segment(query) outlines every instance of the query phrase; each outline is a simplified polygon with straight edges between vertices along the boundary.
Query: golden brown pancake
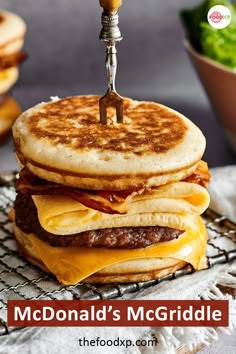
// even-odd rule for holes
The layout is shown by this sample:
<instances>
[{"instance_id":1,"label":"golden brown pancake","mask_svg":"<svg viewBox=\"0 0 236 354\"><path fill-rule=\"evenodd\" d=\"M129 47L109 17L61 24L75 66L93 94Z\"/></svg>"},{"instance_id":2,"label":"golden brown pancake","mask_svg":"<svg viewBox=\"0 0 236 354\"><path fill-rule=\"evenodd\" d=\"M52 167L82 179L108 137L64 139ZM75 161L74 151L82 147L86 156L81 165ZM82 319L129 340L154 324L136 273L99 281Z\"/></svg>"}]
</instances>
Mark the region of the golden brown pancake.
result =
<instances>
[{"instance_id":1,"label":"golden brown pancake","mask_svg":"<svg viewBox=\"0 0 236 354\"><path fill-rule=\"evenodd\" d=\"M0 56L8 54L16 53L16 52L20 51L23 46L26 29L26 25L22 18L15 14L4 10L0 10Z\"/></svg>"},{"instance_id":2,"label":"golden brown pancake","mask_svg":"<svg viewBox=\"0 0 236 354\"><path fill-rule=\"evenodd\" d=\"M125 98L124 103L124 124L116 124L115 119L115 112L111 107L108 111L108 124L104 126L99 123L99 96L76 96L41 104L24 112L17 121L13 128L16 152L21 164L28 167L31 172L42 178L55 182L75 187L99 190L121 190L139 187L147 187L164 184L182 179L191 174L202 156L205 148L205 139L202 133L194 124L181 114L165 106L152 102L140 102Z\"/></svg>"}]
</instances>

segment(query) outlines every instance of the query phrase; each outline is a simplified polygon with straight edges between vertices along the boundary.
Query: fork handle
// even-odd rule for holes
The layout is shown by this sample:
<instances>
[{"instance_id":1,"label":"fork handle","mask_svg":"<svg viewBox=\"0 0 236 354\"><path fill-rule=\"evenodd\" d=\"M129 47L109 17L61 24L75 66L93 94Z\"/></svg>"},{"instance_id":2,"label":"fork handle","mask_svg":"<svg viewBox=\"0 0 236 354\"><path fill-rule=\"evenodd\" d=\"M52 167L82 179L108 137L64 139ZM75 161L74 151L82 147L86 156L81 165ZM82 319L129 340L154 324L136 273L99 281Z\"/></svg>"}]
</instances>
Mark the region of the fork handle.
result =
<instances>
[{"instance_id":1,"label":"fork handle","mask_svg":"<svg viewBox=\"0 0 236 354\"><path fill-rule=\"evenodd\" d=\"M111 92L116 90L115 86L115 82L117 67L117 60L116 53L117 53L115 45L111 45L110 47L108 44L106 54L106 68L108 84L108 92Z\"/></svg>"},{"instance_id":2,"label":"fork handle","mask_svg":"<svg viewBox=\"0 0 236 354\"><path fill-rule=\"evenodd\" d=\"M117 12L118 8L122 5L122 0L98 0L100 1L100 5L104 10L106 12L109 14L114 13L112 12Z\"/></svg>"}]
</instances>

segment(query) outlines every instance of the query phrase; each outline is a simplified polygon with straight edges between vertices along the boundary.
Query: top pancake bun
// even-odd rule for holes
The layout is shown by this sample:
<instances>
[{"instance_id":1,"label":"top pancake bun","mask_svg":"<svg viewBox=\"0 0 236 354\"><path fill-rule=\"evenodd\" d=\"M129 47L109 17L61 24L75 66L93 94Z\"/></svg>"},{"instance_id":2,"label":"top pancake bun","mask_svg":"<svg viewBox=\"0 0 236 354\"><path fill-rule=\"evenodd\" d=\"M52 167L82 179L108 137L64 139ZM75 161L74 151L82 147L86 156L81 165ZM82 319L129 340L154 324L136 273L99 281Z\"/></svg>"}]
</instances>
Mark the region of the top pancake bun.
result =
<instances>
[{"instance_id":1,"label":"top pancake bun","mask_svg":"<svg viewBox=\"0 0 236 354\"><path fill-rule=\"evenodd\" d=\"M17 157L22 165L27 167L34 174L49 181L78 188L98 190L122 190L135 188L156 186L183 179L192 173L201 159L205 149L205 139L201 131L189 120L181 114L165 106L152 102L136 101L126 98L124 100L124 124L116 124L114 108L108 108L108 125L101 125L99 121L99 96L89 95L85 96L77 96L60 99L54 98L52 102L41 103L21 114L13 126L13 135Z\"/></svg>"},{"instance_id":2,"label":"top pancake bun","mask_svg":"<svg viewBox=\"0 0 236 354\"><path fill-rule=\"evenodd\" d=\"M0 9L0 55L5 55L14 53L20 51L23 46L25 33L26 33L26 24L23 19L19 16L13 13Z\"/></svg>"}]
</instances>

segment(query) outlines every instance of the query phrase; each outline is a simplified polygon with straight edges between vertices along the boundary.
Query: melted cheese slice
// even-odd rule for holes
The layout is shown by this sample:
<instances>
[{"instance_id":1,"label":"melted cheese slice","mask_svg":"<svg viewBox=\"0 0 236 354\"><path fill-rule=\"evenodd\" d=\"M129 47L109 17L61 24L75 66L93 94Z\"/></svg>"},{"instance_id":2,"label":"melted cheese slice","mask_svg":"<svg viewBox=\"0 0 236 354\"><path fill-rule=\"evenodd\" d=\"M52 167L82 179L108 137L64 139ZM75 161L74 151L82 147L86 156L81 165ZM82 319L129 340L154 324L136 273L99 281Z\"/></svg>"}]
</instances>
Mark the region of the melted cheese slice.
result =
<instances>
[{"instance_id":1,"label":"melted cheese slice","mask_svg":"<svg viewBox=\"0 0 236 354\"><path fill-rule=\"evenodd\" d=\"M4 133L7 129L9 129L21 112L20 106L18 104L11 96L7 97L1 105L0 108L0 134Z\"/></svg>"},{"instance_id":2,"label":"melted cheese slice","mask_svg":"<svg viewBox=\"0 0 236 354\"><path fill-rule=\"evenodd\" d=\"M1 70L0 73L0 94L7 92L14 84L17 80L19 75L19 69L16 67L10 67L12 68Z\"/></svg>"},{"instance_id":3,"label":"melted cheese slice","mask_svg":"<svg viewBox=\"0 0 236 354\"><path fill-rule=\"evenodd\" d=\"M59 195L41 196L33 196L33 200L37 208L39 221L42 227L48 232L59 235L65 235L78 233L89 230L108 228L134 226L167 226L183 230L196 227L196 220L194 216L201 214L205 211L209 204L210 199L207 190L199 185L193 183L183 182L177 182L148 190L144 194L136 196L128 200L128 212L125 214L108 214L95 210L91 209L68 197Z\"/></svg>"},{"instance_id":4,"label":"melted cheese slice","mask_svg":"<svg viewBox=\"0 0 236 354\"><path fill-rule=\"evenodd\" d=\"M194 268L198 270L206 268L206 259L205 255L207 235L205 227L201 217L195 217L197 228L189 229L185 232L176 240L166 242L162 242L144 249L128 250L124 250L96 248L87 248L73 247L65 248L53 247L42 241L32 234L28 235L34 253L58 279L62 283L66 285L74 284L103 269L111 265L130 260L137 259L162 257L173 258L187 262L192 264Z\"/></svg>"}]
</instances>

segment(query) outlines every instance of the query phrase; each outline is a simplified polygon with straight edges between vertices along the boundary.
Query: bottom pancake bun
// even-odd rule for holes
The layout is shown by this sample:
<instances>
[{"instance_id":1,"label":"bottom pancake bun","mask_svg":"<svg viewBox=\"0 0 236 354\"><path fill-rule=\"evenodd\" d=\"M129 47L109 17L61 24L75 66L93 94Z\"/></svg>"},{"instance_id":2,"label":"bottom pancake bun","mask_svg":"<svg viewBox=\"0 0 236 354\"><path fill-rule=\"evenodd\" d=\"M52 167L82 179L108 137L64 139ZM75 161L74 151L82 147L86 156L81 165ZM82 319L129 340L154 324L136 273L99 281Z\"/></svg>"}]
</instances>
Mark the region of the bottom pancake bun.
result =
<instances>
[{"instance_id":1,"label":"bottom pancake bun","mask_svg":"<svg viewBox=\"0 0 236 354\"><path fill-rule=\"evenodd\" d=\"M109 283L118 282L122 283L135 282L140 282L158 279L172 273L177 270L183 268L186 264L186 262L170 258L151 258L149 259L145 259L133 260L120 263L107 267L83 280L86 283ZM18 249L22 256L31 263L37 266L45 272L50 273L49 269L45 265L38 256L34 249L30 239L30 235L25 233L17 227L14 222L13 227L14 234L17 241Z\"/></svg>"},{"instance_id":2,"label":"bottom pancake bun","mask_svg":"<svg viewBox=\"0 0 236 354\"><path fill-rule=\"evenodd\" d=\"M0 143L1 143L8 137L11 132L11 128L15 121L21 113L21 109L18 103L11 97L10 96L6 96L0 106Z\"/></svg>"},{"instance_id":3,"label":"bottom pancake bun","mask_svg":"<svg viewBox=\"0 0 236 354\"><path fill-rule=\"evenodd\" d=\"M137 267L136 272L132 273L119 273L117 268L117 273L111 274L113 273L107 274L105 273L105 269L102 271L96 273L85 279L84 282L89 283L111 283L116 282L120 283L139 282L143 282L152 280L156 280L173 273L177 270L183 268L186 264L186 262L172 259L170 258L162 258L164 259L159 258L158 260L163 264L159 266L161 268L147 270L139 273L139 267ZM139 259L137 262L141 268L144 266L147 259ZM175 261L173 265L168 267L167 265L171 260ZM124 262L119 264L125 265L129 262ZM109 270L110 267L107 267L106 270Z\"/></svg>"}]
</instances>

